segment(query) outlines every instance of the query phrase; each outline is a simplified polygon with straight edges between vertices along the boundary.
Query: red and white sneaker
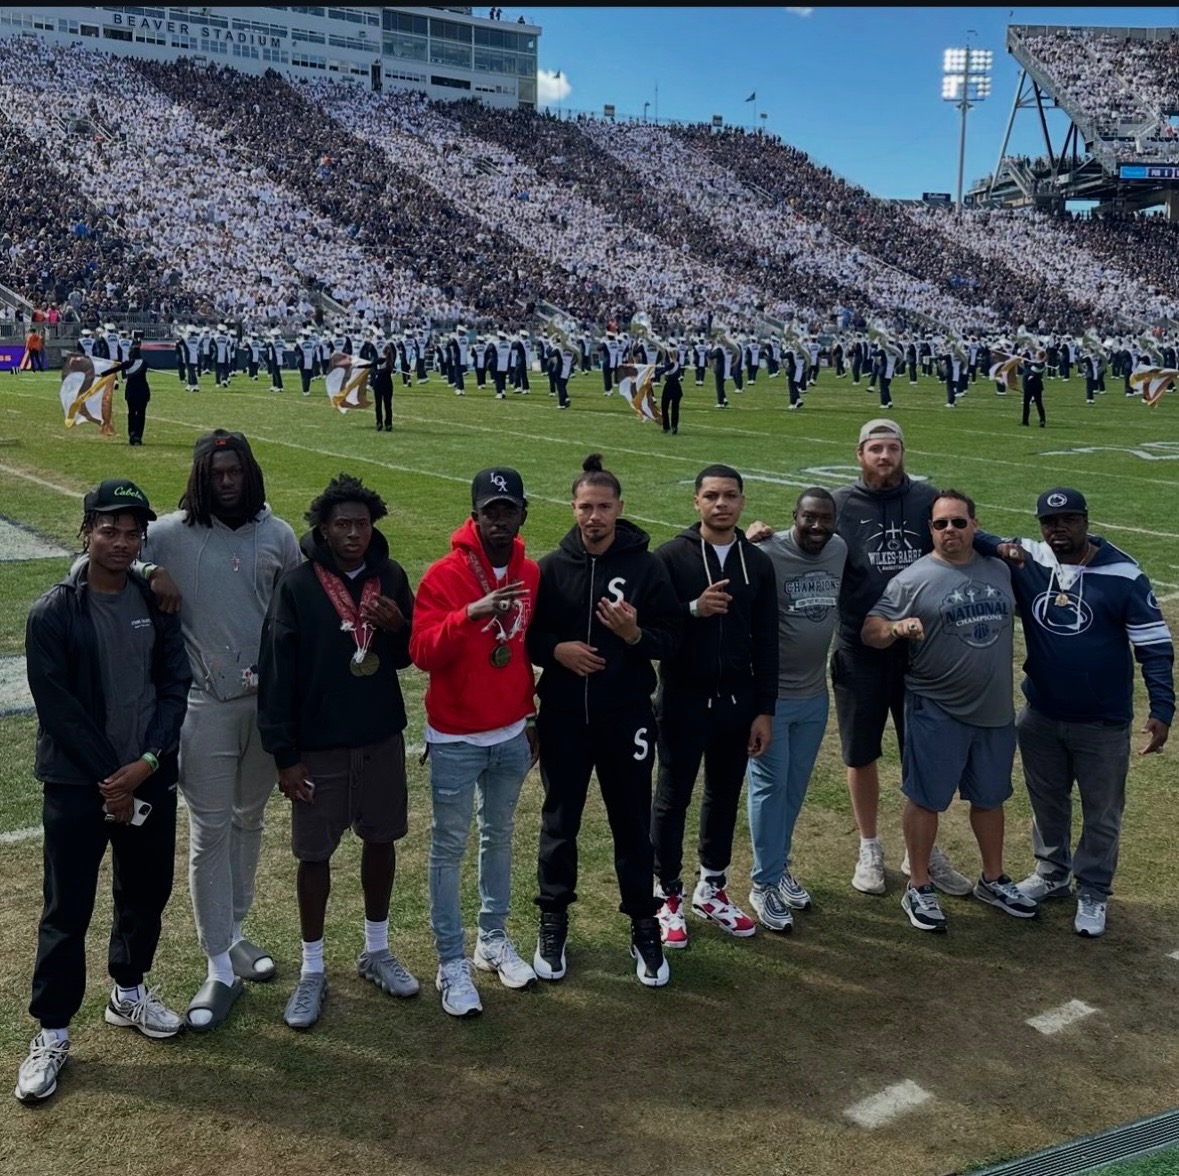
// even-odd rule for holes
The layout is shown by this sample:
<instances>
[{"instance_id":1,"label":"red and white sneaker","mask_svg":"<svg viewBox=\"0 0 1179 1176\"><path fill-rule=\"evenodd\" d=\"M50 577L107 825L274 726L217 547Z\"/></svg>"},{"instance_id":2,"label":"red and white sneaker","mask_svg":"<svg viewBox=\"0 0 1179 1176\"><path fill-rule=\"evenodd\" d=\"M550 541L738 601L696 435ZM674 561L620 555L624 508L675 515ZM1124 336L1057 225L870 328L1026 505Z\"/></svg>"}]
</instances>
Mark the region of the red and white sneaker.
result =
<instances>
[{"instance_id":1,"label":"red and white sneaker","mask_svg":"<svg viewBox=\"0 0 1179 1176\"><path fill-rule=\"evenodd\" d=\"M682 949L688 947L688 933L683 907L683 893L664 895L663 902L657 914L664 949Z\"/></svg>"},{"instance_id":2,"label":"red and white sneaker","mask_svg":"<svg viewBox=\"0 0 1179 1176\"><path fill-rule=\"evenodd\" d=\"M749 937L756 933L756 924L747 914L729 900L724 885L724 880L720 879L720 885L702 878L694 889L691 906L693 913L716 924L723 930L736 937Z\"/></svg>"}]
</instances>

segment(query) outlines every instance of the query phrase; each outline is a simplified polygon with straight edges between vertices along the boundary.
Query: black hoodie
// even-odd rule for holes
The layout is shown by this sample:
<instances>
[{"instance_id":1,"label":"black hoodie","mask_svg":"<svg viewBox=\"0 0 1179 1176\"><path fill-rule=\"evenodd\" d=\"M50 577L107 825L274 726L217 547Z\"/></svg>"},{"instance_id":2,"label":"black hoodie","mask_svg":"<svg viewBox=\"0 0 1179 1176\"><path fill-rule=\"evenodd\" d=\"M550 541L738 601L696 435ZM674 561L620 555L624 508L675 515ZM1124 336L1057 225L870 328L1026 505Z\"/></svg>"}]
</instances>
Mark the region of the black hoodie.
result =
<instances>
[{"instance_id":1,"label":"black hoodie","mask_svg":"<svg viewBox=\"0 0 1179 1176\"><path fill-rule=\"evenodd\" d=\"M861 480L832 492L838 511L837 532L848 544L848 556L839 599L840 641L858 646L865 617L878 601L891 578L934 548L929 525L932 505L939 491L928 483L914 481L906 474L897 486L883 489L871 489Z\"/></svg>"},{"instance_id":2,"label":"black hoodie","mask_svg":"<svg viewBox=\"0 0 1179 1176\"><path fill-rule=\"evenodd\" d=\"M680 635L679 603L663 565L649 550L649 535L627 520L618 519L613 544L599 556L587 554L576 526L561 539L558 549L542 558L535 612L525 642L531 659L543 669L537 695L545 708L578 714L587 724L648 707L657 680L651 661L672 656ZM624 599L637 610L641 639L632 647L598 621L595 610L601 598ZM560 664L553 655L556 644L577 640L595 647L607 666L583 679Z\"/></svg>"},{"instance_id":3,"label":"black hoodie","mask_svg":"<svg viewBox=\"0 0 1179 1176\"><path fill-rule=\"evenodd\" d=\"M363 572L353 580L337 569L329 547L313 529L299 543L307 561L287 574L280 582L272 598L263 628L259 661L258 725L263 749L273 756L280 771L299 762L304 751L361 747L388 739L406 728L406 715L397 671L410 665L409 640L414 600L405 571L389 555L385 536L373 529ZM359 603L364 581L379 575L382 594L395 600L407 622L396 634L376 630L369 648L380 660L376 673L365 678L351 674L349 661L356 648L352 634L341 630L341 620L315 573L316 562L341 578L355 603Z\"/></svg>"},{"instance_id":4,"label":"black hoodie","mask_svg":"<svg viewBox=\"0 0 1179 1176\"><path fill-rule=\"evenodd\" d=\"M774 715L777 697L779 647L776 579L772 562L738 530L722 571L714 547L702 539L699 522L658 548L655 554L667 569L678 599L684 627L681 642L674 656L662 660L659 673L665 699L703 699L718 696L753 697L756 715ZM692 618L688 607L712 582L728 579L727 591L732 597L727 614Z\"/></svg>"}]
</instances>

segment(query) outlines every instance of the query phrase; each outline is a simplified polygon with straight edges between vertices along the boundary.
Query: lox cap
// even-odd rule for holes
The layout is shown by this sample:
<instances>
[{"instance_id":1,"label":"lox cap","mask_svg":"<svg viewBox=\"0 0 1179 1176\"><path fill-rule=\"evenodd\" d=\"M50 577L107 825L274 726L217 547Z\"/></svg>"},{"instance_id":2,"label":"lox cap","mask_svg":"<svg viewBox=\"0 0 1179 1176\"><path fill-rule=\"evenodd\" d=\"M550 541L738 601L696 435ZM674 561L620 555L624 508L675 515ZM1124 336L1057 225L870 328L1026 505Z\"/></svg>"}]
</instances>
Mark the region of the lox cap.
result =
<instances>
[{"instance_id":1,"label":"lox cap","mask_svg":"<svg viewBox=\"0 0 1179 1176\"><path fill-rule=\"evenodd\" d=\"M235 452L242 456L252 458L252 451L244 435L239 432L228 431L223 429L216 429L199 437L193 446L193 458L194 462L211 453L222 451Z\"/></svg>"},{"instance_id":2,"label":"lox cap","mask_svg":"<svg viewBox=\"0 0 1179 1176\"><path fill-rule=\"evenodd\" d=\"M1087 502L1084 495L1076 489L1067 487L1058 487L1046 491L1039 496L1036 507L1037 518L1060 514L1087 514Z\"/></svg>"},{"instance_id":3,"label":"lox cap","mask_svg":"<svg viewBox=\"0 0 1179 1176\"><path fill-rule=\"evenodd\" d=\"M865 423L860 430L858 444L862 445L867 441L872 439L889 438L895 439L904 445L904 438L902 429L895 421L885 418L875 418Z\"/></svg>"},{"instance_id":4,"label":"lox cap","mask_svg":"<svg viewBox=\"0 0 1179 1176\"><path fill-rule=\"evenodd\" d=\"M509 501L523 510L527 504L522 477L516 470L506 467L484 469L475 475L471 488L472 504L476 510L494 501Z\"/></svg>"},{"instance_id":5,"label":"lox cap","mask_svg":"<svg viewBox=\"0 0 1179 1176\"><path fill-rule=\"evenodd\" d=\"M157 516L151 509L146 495L136 484L126 479L107 479L85 495L83 505L85 512L116 513L129 511L143 514L150 521L155 521Z\"/></svg>"}]
</instances>

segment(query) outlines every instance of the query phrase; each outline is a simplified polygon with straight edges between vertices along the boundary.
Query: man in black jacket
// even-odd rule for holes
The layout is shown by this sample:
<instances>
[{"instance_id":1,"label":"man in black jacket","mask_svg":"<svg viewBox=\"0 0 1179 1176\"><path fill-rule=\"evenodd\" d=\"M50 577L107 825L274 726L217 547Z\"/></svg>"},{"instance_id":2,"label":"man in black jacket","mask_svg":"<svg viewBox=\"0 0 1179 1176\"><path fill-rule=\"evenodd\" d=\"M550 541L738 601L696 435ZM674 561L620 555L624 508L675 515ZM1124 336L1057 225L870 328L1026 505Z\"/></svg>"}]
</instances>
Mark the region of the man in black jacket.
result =
<instances>
[{"instance_id":1,"label":"man in black jacket","mask_svg":"<svg viewBox=\"0 0 1179 1176\"><path fill-rule=\"evenodd\" d=\"M318 1019L327 988L323 965L324 922L330 885L330 859L349 826L362 841L361 879L365 905L365 949L357 961L358 973L392 995L415 996L420 984L388 949L388 915L396 864L395 844L408 830L404 737L406 714L396 670L408 667L413 598L404 569L389 557L388 543L373 524L388 513L382 498L355 478L342 473L312 502L306 516L312 528L300 543L307 561L284 577L271 601L261 637L258 724L263 748L275 758L281 791L292 801L292 849L298 861L297 883L303 954L301 976L283 1018L292 1029L309 1029Z\"/></svg>"},{"instance_id":2,"label":"man in black jacket","mask_svg":"<svg viewBox=\"0 0 1179 1176\"><path fill-rule=\"evenodd\" d=\"M27 670L38 717L35 775L44 784L44 908L40 923L30 1013L42 1026L19 1073L15 1094L21 1101L34 1102L52 1095L69 1051L68 1025L82 1004L86 978L85 941L95 901L100 866L109 843L114 859L114 917L107 964L114 984L104 1015L108 1024L136 1029L151 1038L173 1037L184 1026L180 1016L165 1007L143 978L151 968L173 882L178 744L191 678L178 617L161 614L146 581L129 571L153 514L145 494L132 482L110 478L85 496L82 528L86 557L31 607L26 626Z\"/></svg>"},{"instance_id":3,"label":"man in black jacket","mask_svg":"<svg viewBox=\"0 0 1179 1176\"><path fill-rule=\"evenodd\" d=\"M753 936L757 924L727 897L727 877L741 790L749 757L758 757L768 748L777 696L778 662L778 619L775 574L769 557L750 544L737 526L745 502L741 474L727 465L710 465L696 476L695 506L701 521L656 549L675 590L684 627L677 652L661 662L658 709L660 766L650 827L662 905L658 915L664 947L683 948L689 943L683 909L682 859L686 815L702 760L705 767L704 792L700 808L699 877L691 902L693 912L736 937Z\"/></svg>"},{"instance_id":4,"label":"man in black jacket","mask_svg":"<svg viewBox=\"0 0 1179 1176\"><path fill-rule=\"evenodd\" d=\"M651 781L657 728L650 703L656 675L650 661L673 654L680 630L679 605L663 565L648 551L648 535L623 517L621 485L593 453L571 488L575 524L556 550L541 560L536 610L525 640L533 663L541 667L537 729L544 798L538 860L540 930L533 966L539 978L556 981L565 976L568 906L577 899L577 840L591 773L596 770L613 834L622 912L632 919L632 953L640 982L654 988L670 979L655 915L660 904L652 889L653 855L650 837Z\"/></svg>"}]
</instances>

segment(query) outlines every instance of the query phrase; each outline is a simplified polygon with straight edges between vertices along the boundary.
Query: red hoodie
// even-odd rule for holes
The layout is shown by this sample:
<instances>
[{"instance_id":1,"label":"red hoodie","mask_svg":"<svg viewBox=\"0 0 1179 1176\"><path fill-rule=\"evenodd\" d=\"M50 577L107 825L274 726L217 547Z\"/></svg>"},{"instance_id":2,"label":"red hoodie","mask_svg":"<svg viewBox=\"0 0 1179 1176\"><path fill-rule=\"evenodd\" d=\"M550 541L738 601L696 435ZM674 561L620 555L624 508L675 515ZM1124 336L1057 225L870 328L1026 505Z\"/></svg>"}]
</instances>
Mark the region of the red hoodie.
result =
<instances>
[{"instance_id":1,"label":"red hoodie","mask_svg":"<svg viewBox=\"0 0 1179 1176\"><path fill-rule=\"evenodd\" d=\"M520 598L524 621L514 612L503 623L518 630L508 643L512 655L508 665L498 669L490 660L498 640L487 619L468 620L465 607L487 594L470 565L469 552L478 560L488 585L497 587L495 574L486 556L474 520L469 519L451 536L451 552L428 568L416 592L409 655L416 666L430 675L424 701L430 726L444 734L461 735L474 734L505 727L535 713L533 668L524 643L524 634L534 612L539 578L539 566L525 555L525 544L518 535L514 541L505 582L523 581L528 593Z\"/></svg>"}]
</instances>

